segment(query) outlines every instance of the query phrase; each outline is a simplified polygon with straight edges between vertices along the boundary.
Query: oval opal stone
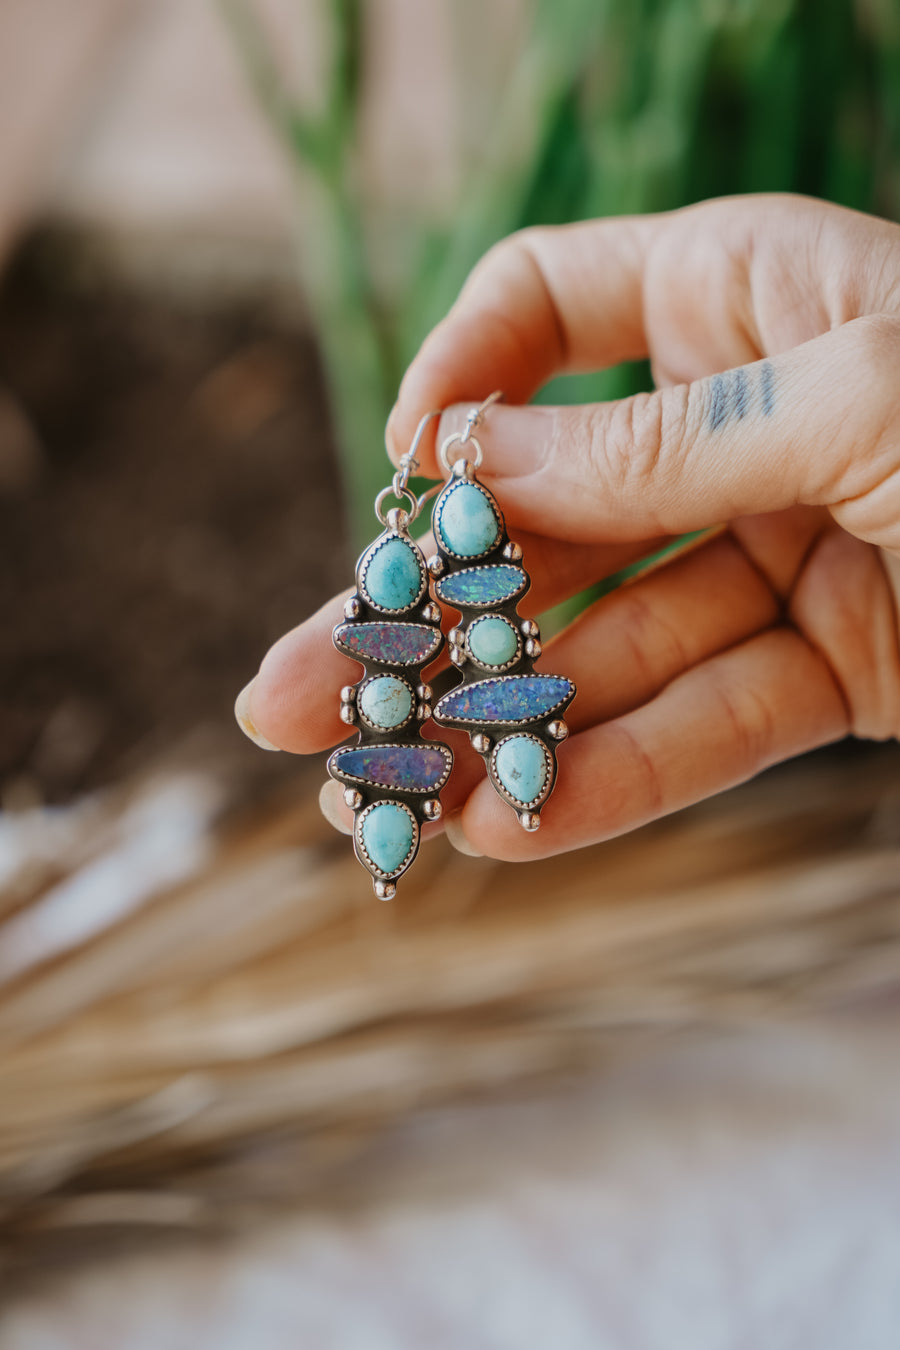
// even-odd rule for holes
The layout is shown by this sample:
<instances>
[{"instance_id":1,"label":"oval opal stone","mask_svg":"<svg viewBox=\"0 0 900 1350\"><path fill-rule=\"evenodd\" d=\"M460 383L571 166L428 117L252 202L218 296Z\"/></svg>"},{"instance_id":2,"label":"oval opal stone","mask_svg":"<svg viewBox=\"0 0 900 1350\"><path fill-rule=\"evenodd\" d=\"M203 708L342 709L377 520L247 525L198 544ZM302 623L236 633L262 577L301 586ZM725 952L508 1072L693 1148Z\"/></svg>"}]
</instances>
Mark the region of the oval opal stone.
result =
<instances>
[{"instance_id":1,"label":"oval opal stone","mask_svg":"<svg viewBox=\"0 0 900 1350\"><path fill-rule=\"evenodd\" d=\"M477 557L487 552L496 542L500 533L500 520L487 494L474 484L463 481L445 491L435 510L434 517L435 531L449 552L462 557Z\"/></svg>"},{"instance_id":2,"label":"oval opal stone","mask_svg":"<svg viewBox=\"0 0 900 1350\"><path fill-rule=\"evenodd\" d=\"M418 599L424 590L425 582L423 571L415 546L410 542L397 537L390 537L372 552L362 570L360 589L368 600L378 608L391 611L398 611L410 608Z\"/></svg>"},{"instance_id":3,"label":"oval opal stone","mask_svg":"<svg viewBox=\"0 0 900 1350\"><path fill-rule=\"evenodd\" d=\"M329 760L329 771L343 779L370 784L377 787L424 793L437 791L447 779L452 763L452 754L446 746L414 744L363 746L338 749Z\"/></svg>"},{"instance_id":4,"label":"oval opal stone","mask_svg":"<svg viewBox=\"0 0 900 1350\"><path fill-rule=\"evenodd\" d=\"M358 703L362 712L368 720L376 726L385 730L400 726L407 721L412 711L412 691L406 683L395 676L386 675L376 677L363 685L359 692Z\"/></svg>"},{"instance_id":5,"label":"oval opal stone","mask_svg":"<svg viewBox=\"0 0 900 1350\"><path fill-rule=\"evenodd\" d=\"M518 650L518 636L514 627L509 621L501 617L490 616L476 620L468 630L468 647L475 660L485 666L502 667L514 659Z\"/></svg>"},{"instance_id":6,"label":"oval opal stone","mask_svg":"<svg viewBox=\"0 0 900 1350\"><path fill-rule=\"evenodd\" d=\"M442 578L436 584L435 591L439 600L449 604L467 607L488 607L500 604L524 591L527 585L527 576L522 568L505 563L465 569Z\"/></svg>"},{"instance_id":7,"label":"oval opal stone","mask_svg":"<svg viewBox=\"0 0 900 1350\"><path fill-rule=\"evenodd\" d=\"M431 660L440 648L443 639L439 630L425 625L394 622L340 624L334 635L335 644L347 654L389 665L419 665Z\"/></svg>"},{"instance_id":8,"label":"oval opal stone","mask_svg":"<svg viewBox=\"0 0 900 1350\"><path fill-rule=\"evenodd\" d=\"M497 746L492 762L497 779L511 796L526 806L538 799L546 786L549 772L548 753L537 737L518 735L507 738Z\"/></svg>"},{"instance_id":9,"label":"oval opal stone","mask_svg":"<svg viewBox=\"0 0 900 1350\"><path fill-rule=\"evenodd\" d=\"M552 675L511 675L478 681L466 686L461 686L441 698L434 709L434 719L439 723L519 723L543 717L567 704L577 692L573 683L564 677Z\"/></svg>"},{"instance_id":10,"label":"oval opal stone","mask_svg":"<svg viewBox=\"0 0 900 1350\"><path fill-rule=\"evenodd\" d=\"M388 801L377 804L361 816L359 825L360 839L364 851L377 869L388 875L393 874L402 866L412 849L416 830L415 823L409 812L399 805Z\"/></svg>"}]
</instances>

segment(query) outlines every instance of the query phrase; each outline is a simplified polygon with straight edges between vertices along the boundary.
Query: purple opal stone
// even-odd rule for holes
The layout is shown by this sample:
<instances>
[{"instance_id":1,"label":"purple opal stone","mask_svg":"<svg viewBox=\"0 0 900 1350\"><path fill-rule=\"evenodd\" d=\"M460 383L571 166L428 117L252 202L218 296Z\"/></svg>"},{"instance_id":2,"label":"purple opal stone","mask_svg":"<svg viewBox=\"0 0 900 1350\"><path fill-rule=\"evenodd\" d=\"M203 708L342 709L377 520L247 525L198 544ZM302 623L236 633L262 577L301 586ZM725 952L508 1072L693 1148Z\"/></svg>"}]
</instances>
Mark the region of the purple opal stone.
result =
<instances>
[{"instance_id":1,"label":"purple opal stone","mask_svg":"<svg viewBox=\"0 0 900 1350\"><path fill-rule=\"evenodd\" d=\"M439 723L525 723L546 716L568 703L576 693L574 684L566 678L553 675L513 675L479 681L452 691L439 700L434 711L434 719Z\"/></svg>"},{"instance_id":2,"label":"purple opal stone","mask_svg":"<svg viewBox=\"0 0 900 1350\"><path fill-rule=\"evenodd\" d=\"M433 745L399 745L363 746L338 749L330 758L328 768L333 775L342 780L367 783L377 787L405 791L426 793L438 790L448 777L452 763L452 755L448 747Z\"/></svg>"},{"instance_id":3,"label":"purple opal stone","mask_svg":"<svg viewBox=\"0 0 900 1350\"><path fill-rule=\"evenodd\" d=\"M388 665L418 665L430 660L437 654L442 642L441 632L431 626L394 622L373 622L341 625L334 630L334 643L340 650L354 657L371 660Z\"/></svg>"}]
</instances>

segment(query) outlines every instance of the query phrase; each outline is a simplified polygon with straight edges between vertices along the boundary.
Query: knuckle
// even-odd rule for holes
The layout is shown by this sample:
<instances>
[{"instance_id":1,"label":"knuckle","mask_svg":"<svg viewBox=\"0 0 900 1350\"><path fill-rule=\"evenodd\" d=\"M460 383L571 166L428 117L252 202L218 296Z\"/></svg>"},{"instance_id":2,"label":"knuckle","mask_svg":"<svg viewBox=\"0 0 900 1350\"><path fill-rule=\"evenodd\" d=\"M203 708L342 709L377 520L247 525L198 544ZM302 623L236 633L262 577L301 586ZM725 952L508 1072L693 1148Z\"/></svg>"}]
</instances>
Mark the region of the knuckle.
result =
<instances>
[{"instance_id":1,"label":"knuckle","mask_svg":"<svg viewBox=\"0 0 900 1350\"><path fill-rule=\"evenodd\" d=\"M638 394L611 405L598 405L590 412L590 423L585 441L589 459L589 469L596 478L613 492L635 493L660 478L676 478L686 456L689 439L689 394L687 386L677 386L659 391Z\"/></svg>"}]
</instances>

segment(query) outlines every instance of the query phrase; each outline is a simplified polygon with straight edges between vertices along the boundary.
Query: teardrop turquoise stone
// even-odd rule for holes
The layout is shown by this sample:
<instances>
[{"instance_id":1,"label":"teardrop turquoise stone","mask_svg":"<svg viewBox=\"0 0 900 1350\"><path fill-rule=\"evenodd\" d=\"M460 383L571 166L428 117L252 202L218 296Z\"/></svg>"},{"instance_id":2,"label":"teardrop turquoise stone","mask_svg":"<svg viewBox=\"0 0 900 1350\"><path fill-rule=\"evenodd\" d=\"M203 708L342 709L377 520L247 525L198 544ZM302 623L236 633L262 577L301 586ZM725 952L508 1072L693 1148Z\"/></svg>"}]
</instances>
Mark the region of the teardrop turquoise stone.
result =
<instances>
[{"instance_id":1,"label":"teardrop turquoise stone","mask_svg":"<svg viewBox=\"0 0 900 1350\"><path fill-rule=\"evenodd\" d=\"M401 867L412 849L415 833L415 824L410 814L400 806L389 802L383 802L376 805L361 818L360 835L364 850L376 868L387 875L391 875Z\"/></svg>"},{"instance_id":2,"label":"teardrop turquoise stone","mask_svg":"<svg viewBox=\"0 0 900 1350\"><path fill-rule=\"evenodd\" d=\"M386 610L395 611L405 610L415 603L424 589L424 576L414 544L392 536L371 553L360 580L360 588L365 596L376 606Z\"/></svg>"},{"instance_id":3,"label":"teardrop turquoise stone","mask_svg":"<svg viewBox=\"0 0 900 1350\"><path fill-rule=\"evenodd\" d=\"M498 745L493 758L493 767L497 778L511 796L526 805L535 801L541 794L546 786L549 769L546 749L536 737L517 735L504 740Z\"/></svg>"},{"instance_id":4,"label":"teardrop turquoise stone","mask_svg":"<svg viewBox=\"0 0 900 1350\"><path fill-rule=\"evenodd\" d=\"M385 675L376 677L363 686L358 696L360 708L368 720L380 728L387 729L399 726L407 721L412 711L412 691L404 681L394 676Z\"/></svg>"},{"instance_id":5,"label":"teardrop turquoise stone","mask_svg":"<svg viewBox=\"0 0 900 1350\"><path fill-rule=\"evenodd\" d=\"M457 688L440 699L434 710L434 718L439 723L520 723L545 716L570 702L576 691L573 683L564 677L552 675L512 675L487 679Z\"/></svg>"},{"instance_id":6,"label":"teardrop turquoise stone","mask_svg":"<svg viewBox=\"0 0 900 1350\"><path fill-rule=\"evenodd\" d=\"M468 646L475 660L486 666L500 667L512 661L518 649L518 639L516 631L505 618L490 616L474 622L468 632Z\"/></svg>"},{"instance_id":7,"label":"teardrop turquoise stone","mask_svg":"<svg viewBox=\"0 0 900 1350\"><path fill-rule=\"evenodd\" d=\"M507 564L498 564L465 569L441 578L436 584L435 590L438 599L446 603L460 606L487 607L500 604L518 594L525 589L527 581L523 568Z\"/></svg>"},{"instance_id":8,"label":"teardrop turquoise stone","mask_svg":"<svg viewBox=\"0 0 900 1350\"><path fill-rule=\"evenodd\" d=\"M477 557L487 552L496 542L500 533L500 520L487 494L475 484L463 481L445 490L435 509L434 520L436 533L450 552L460 557Z\"/></svg>"}]
</instances>

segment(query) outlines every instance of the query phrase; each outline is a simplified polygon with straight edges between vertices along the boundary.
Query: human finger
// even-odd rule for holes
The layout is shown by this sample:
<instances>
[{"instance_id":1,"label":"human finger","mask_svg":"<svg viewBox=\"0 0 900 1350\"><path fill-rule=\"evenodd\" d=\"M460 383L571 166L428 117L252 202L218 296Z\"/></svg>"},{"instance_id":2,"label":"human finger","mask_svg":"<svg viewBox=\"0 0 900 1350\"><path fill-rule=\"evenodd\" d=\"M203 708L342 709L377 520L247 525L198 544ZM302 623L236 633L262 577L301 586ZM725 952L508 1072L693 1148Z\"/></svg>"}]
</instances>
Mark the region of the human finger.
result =
<instances>
[{"instance_id":1,"label":"human finger","mask_svg":"<svg viewBox=\"0 0 900 1350\"><path fill-rule=\"evenodd\" d=\"M900 360L900 317L879 315L857 319L779 356L699 380L610 403L573 407L493 407L479 436L484 448L483 480L496 492L511 523L539 523L549 534L573 540L625 539L690 531L738 516L780 510L800 503L828 507L839 524L862 539L895 550L900 549L900 408L896 396L896 373ZM441 431L462 425L461 407L447 412Z\"/></svg>"},{"instance_id":2,"label":"human finger","mask_svg":"<svg viewBox=\"0 0 900 1350\"><path fill-rule=\"evenodd\" d=\"M346 591L328 601L314 615L279 639L264 657L259 672L239 696L236 714L244 732L264 748L304 753L318 752L348 737L348 729L338 716L338 690L358 678L360 666L334 648L331 631L343 620L343 606L350 592ZM533 582L526 602L532 613L540 613L655 549L664 541L637 542L600 547L546 539L521 530L516 537L523 547L525 562ZM452 610L445 615L445 627L452 626ZM427 552L429 541L422 541Z\"/></svg>"},{"instance_id":3,"label":"human finger","mask_svg":"<svg viewBox=\"0 0 900 1350\"><path fill-rule=\"evenodd\" d=\"M574 735L560 750L559 779L536 834L525 834L511 811L485 780L472 792L454 823L472 849L495 858L518 861L550 856L618 835L745 780L779 760L842 737L848 729L846 706L824 659L792 629L778 626L690 670L667 686L657 697L632 712Z\"/></svg>"},{"instance_id":4,"label":"human finger","mask_svg":"<svg viewBox=\"0 0 900 1350\"><path fill-rule=\"evenodd\" d=\"M396 456L408 447L421 414L464 398L481 399L498 387L512 403L524 402L554 374L566 370L593 369L644 356L648 351L643 322L643 279L647 249L665 217L644 216L585 222L562 227L525 229L499 242L474 268L449 316L432 331L405 375L387 429L388 446ZM423 438L421 456L427 475L440 473L430 451L430 428Z\"/></svg>"}]
</instances>

